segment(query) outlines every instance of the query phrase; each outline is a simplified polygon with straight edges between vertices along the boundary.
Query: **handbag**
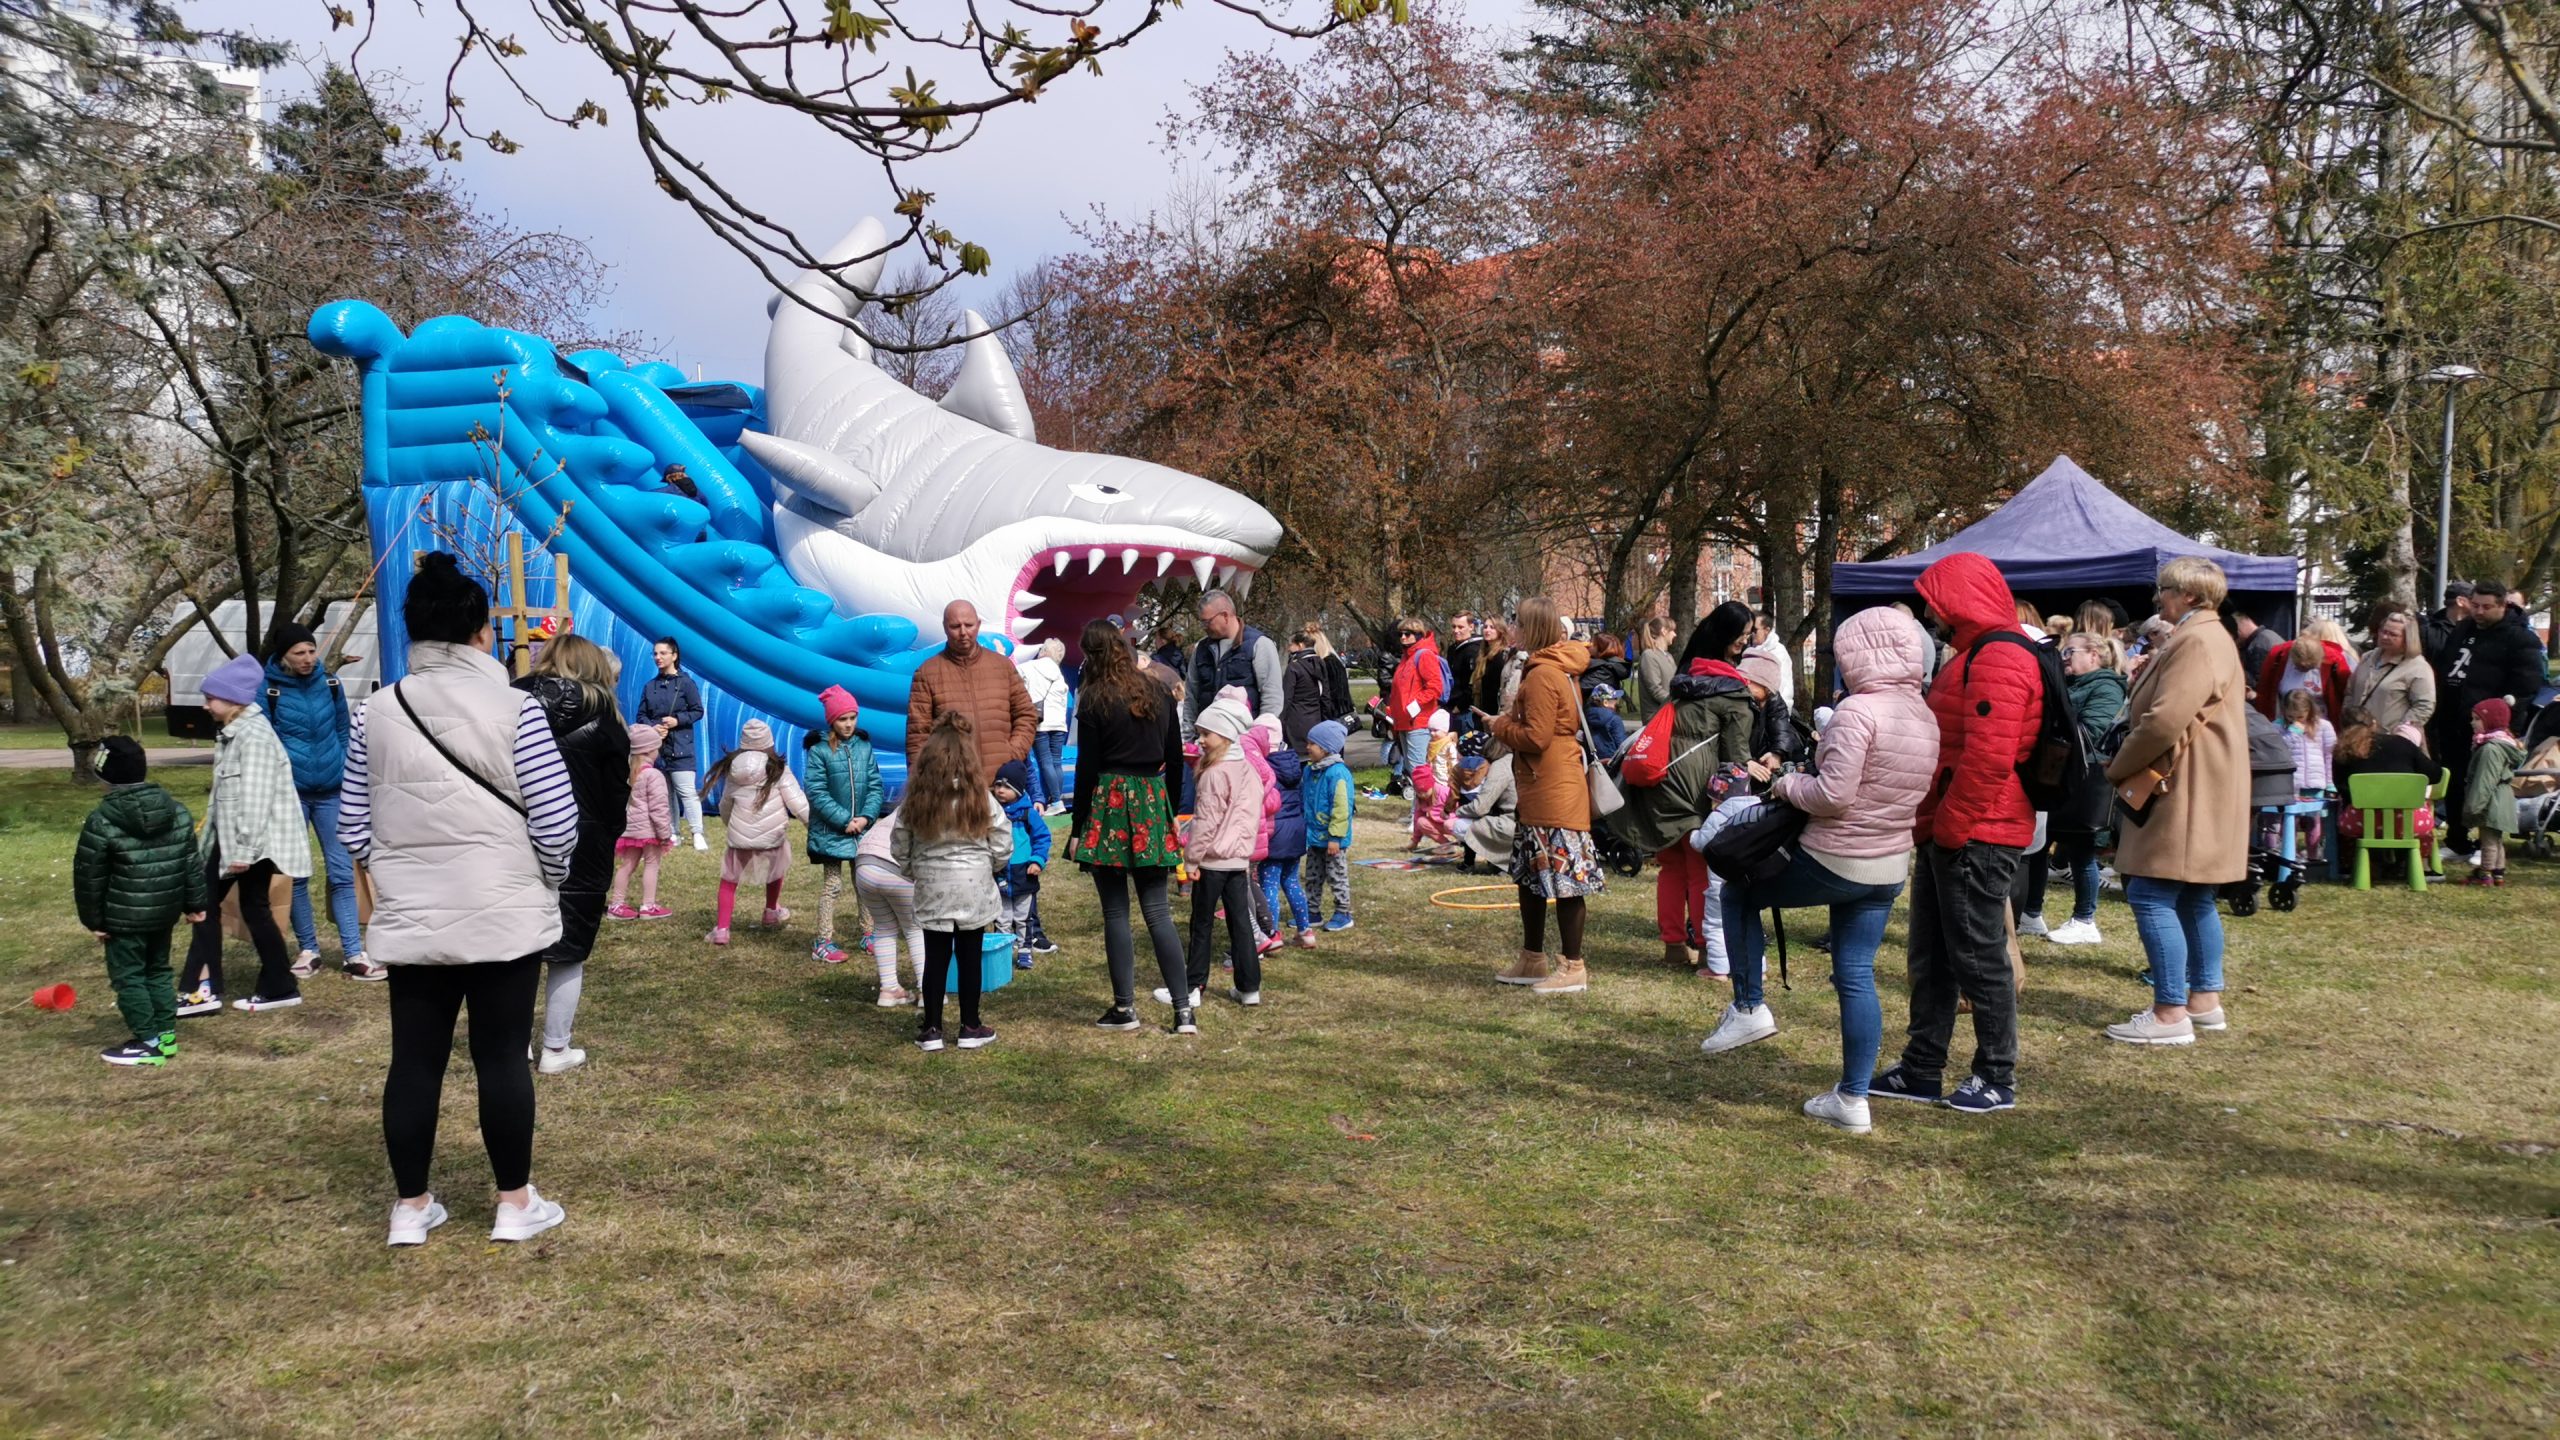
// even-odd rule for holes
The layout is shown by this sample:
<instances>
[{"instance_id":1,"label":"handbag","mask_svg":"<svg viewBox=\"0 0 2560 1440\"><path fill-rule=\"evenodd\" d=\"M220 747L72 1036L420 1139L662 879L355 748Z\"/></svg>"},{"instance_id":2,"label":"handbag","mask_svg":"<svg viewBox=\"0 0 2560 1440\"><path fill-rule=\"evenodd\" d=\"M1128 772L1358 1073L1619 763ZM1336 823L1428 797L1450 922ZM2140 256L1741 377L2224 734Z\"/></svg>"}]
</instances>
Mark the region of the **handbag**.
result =
<instances>
[{"instance_id":1,"label":"handbag","mask_svg":"<svg viewBox=\"0 0 2560 1440\"><path fill-rule=\"evenodd\" d=\"M1585 773L1592 819L1595 823L1614 815L1624 808L1625 800L1617 782L1598 755L1595 742L1590 734L1587 717L1582 717L1579 733L1585 759Z\"/></svg>"},{"instance_id":2,"label":"handbag","mask_svg":"<svg viewBox=\"0 0 2560 1440\"><path fill-rule=\"evenodd\" d=\"M530 817L525 805L455 756L426 726L403 693L404 681L391 687L392 694L413 727L455 769L522 817Z\"/></svg>"}]
</instances>

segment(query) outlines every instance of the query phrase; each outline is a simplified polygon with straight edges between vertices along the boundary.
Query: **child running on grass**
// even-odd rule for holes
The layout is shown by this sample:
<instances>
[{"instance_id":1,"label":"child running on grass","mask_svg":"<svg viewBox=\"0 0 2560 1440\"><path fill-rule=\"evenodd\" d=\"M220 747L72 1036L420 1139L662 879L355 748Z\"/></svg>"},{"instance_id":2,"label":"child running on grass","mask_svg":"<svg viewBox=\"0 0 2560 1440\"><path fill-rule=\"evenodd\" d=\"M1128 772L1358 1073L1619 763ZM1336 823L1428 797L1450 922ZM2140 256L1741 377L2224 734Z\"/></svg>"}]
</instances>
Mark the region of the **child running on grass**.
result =
<instances>
[{"instance_id":1,"label":"child running on grass","mask_svg":"<svg viewBox=\"0 0 2560 1440\"><path fill-rule=\"evenodd\" d=\"M892 848L894 858L913 884L915 917L924 939L923 1016L916 1044L928 1053L944 1049L943 1010L952 967L957 963L961 1006L960 1049L976 1049L995 1042L997 1032L981 1023L984 933L1003 913L997 882L1012 854L1012 828L1002 808L981 782L971 724L966 714L950 710L936 719L911 771Z\"/></svg>"},{"instance_id":2,"label":"child running on grass","mask_svg":"<svg viewBox=\"0 0 2560 1440\"><path fill-rule=\"evenodd\" d=\"M628 726L630 781L624 831L616 843L615 868L606 915L617 920L657 920L669 918L672 912L656 902L660 861L672 845L672 815L666 775L654 764L666 734L659 726L635 724ZM629 884L636 870L641 880L641 904L636 910L627 903Z\"/></svg>"},{"instance_id":3,"label":"child running on grass","mask_svg":"<svg viewBox=\"0 0 2560 1440\"><path fill-rule=\"evenodd\" d=\"M764 891L763 928L775 928L787 921L790 912L779 903L785 879L789 821L807 818L810 805L795 779L774 751L770 728L762 720L749 720L742 729L738 748L702 776L702 788L722 787L719 811L725 823L727 845L723 858L715 925L706 938L713 946L730 944L733 911L740 884L762 884Z\"/></svg>"},{"instance_id":4,"label":"child running on grass","mask_svg":"<svg viewBox=\"0 0 2560 1440\"><path fill-rule=\"evenodd\" d=\"M184 805L148 778L147 758L139 743L127 736L108 737L98 773L110 788L84 823L75 851L73 877L76 904L82 925L104 944L107 972L131 1040L102 1050L100 1059L117 1066L160 1066L177 1053L176 994L170 963L170 930L179 919L198 921L208 905L205 870L196 863L193 819Z\"/></svg>"},{"instance_id":5,"label":"child running on grass","mask_svg":"<svg viewBox=\"0 0 2560 1440\"><path fill-rule=\"evenodd\" d=\"M811 733L805 743L808 804L807 850L811 862L821 867L823 876L811 956L827 964L842 964L848 955L835 941L835 913L857 859L862 837L875 824L884 806L884 792L874 747L859 726L859 702L841 686L831 686L819 696L827 728Z\"/></svg>"},{"instance_id":6,"label":"child running on grass","mask_svg":"<svg viewBox=\"0 0 2560 1440\"><path fill-rule=\"evenodd\" d=\"M1341 722L1328 720L1312 726L1302 752L1306 767L1302 803L1306 818L1308 849L1302 871L1311 900L1322 889L1330 890L1332 913L1322 928L1331 933L1353 929L1349 851L1353 829L1354 783L1351 770L1340 756L1349 734Z\"/></svg>"},{"instance_id":7,"label":"child running on grass","mask_svg":"<svg viewBox=\"0 0 2560 1440\"><path fill-rule=\"evenodd\" d=\"M1262 787L1241 753L1240 743L1253 718L1242 704L1224 696L1201 711L1195 722L1201 750L1194 787L1195 811L1185 846L1186 860L1201 872L1193 893L1188 971L1191 991L1204 991L1211 973L1214 932L1220 909L1224 910L1234 981L1231 997L1246 1006L1260 1005L1260 960L1252 921L1249 877L1262 808Z\"/></svg>"}]
</instances>

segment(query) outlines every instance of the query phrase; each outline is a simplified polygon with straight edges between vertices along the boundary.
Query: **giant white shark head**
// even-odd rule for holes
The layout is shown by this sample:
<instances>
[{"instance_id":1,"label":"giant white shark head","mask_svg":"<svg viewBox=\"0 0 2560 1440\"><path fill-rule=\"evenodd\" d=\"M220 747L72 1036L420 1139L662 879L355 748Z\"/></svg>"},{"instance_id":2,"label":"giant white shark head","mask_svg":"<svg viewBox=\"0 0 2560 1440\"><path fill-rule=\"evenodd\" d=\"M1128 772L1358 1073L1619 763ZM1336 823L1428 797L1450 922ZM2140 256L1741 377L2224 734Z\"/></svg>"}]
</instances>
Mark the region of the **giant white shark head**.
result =
<instances>
[{"instance_id":1,"label":"giant white shark head","mask_svg":"<svg viewBox=\"0 0 2560 1440\"><path fill-rule=\"evenodd\" d=\"M812 271L791 288L825 314L777 296L766 352L767 434L747 433L741 440L776 482L775 533L781 561L796 581L831 596L839 613L908 615L930 636L950 600L971 600L986 626L1022 641L1059 637L1073 654L1085 621L1130 610L1145 587L1189 581L1246 591L1281 539L1282 526L1267 510L1224 487L1161 465L1123 457L1064 452L1038 444L1014 369L992 334L968 342L960 375L941 404L926 399L880 370L859 337L830 317L847 315L853 297L823 274ZM882 249L883 229L867 219L828 254L832 264ZM843 272L853 286L875 285L881 258Z\"/></svg>"}]
</instances>

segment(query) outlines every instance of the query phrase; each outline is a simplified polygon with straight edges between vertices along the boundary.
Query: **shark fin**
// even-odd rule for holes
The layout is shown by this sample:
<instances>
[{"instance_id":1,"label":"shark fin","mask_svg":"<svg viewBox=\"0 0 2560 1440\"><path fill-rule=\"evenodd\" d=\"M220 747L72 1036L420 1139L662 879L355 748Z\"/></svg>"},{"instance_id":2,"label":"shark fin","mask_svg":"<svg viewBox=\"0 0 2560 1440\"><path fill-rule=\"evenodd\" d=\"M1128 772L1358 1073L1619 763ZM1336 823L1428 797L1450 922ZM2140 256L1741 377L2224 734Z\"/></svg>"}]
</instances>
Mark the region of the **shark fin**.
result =
<instances>
[{"instance_id":1,"label":"shark fin","mask_svg":"<svg viewBox=\"0 0 2560 1440\"><path fill-rule=\"evenodd\" d=\"M997 337L976 311L964 311L964 328L976 336L966 343L960 371L941 402L943 408L1021 441L1035 442L1034 421L1016 372Z\"/></svg>"},{"instance_id":2,"label":"shark fin","mask_svg":"<svg viewBox=\"0 0 2560 1440\"><path fill-rule=\"evenodd\" d=\"M778 488L848 516L858 514L873 500L879 498L882 484L837 455L773 435L749 430L740 432L740 445L770 473Z\"/></svg>"}]
</instances>

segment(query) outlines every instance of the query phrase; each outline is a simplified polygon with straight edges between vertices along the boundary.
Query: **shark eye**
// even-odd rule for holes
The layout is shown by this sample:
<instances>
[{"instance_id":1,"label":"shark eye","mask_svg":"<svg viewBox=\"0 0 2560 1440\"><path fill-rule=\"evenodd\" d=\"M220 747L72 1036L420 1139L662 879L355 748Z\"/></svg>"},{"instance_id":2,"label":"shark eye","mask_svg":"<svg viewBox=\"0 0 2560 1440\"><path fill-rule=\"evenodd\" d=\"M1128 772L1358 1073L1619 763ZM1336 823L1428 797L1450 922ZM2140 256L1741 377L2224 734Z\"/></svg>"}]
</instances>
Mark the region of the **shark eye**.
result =
<instances>
[{"instance_id":1,"label":"shark eye","mask_svg":"<svg viewBox=\"0 0 2560 1440\"><path fill-rule=\"evenodd\" d=\"M1084 482L1079 482L1070 486L1070 492L1076 498L1100 505L1116 504L1130 498L1121 488L1113 485Z\"/></svg>"}]
</instances>

